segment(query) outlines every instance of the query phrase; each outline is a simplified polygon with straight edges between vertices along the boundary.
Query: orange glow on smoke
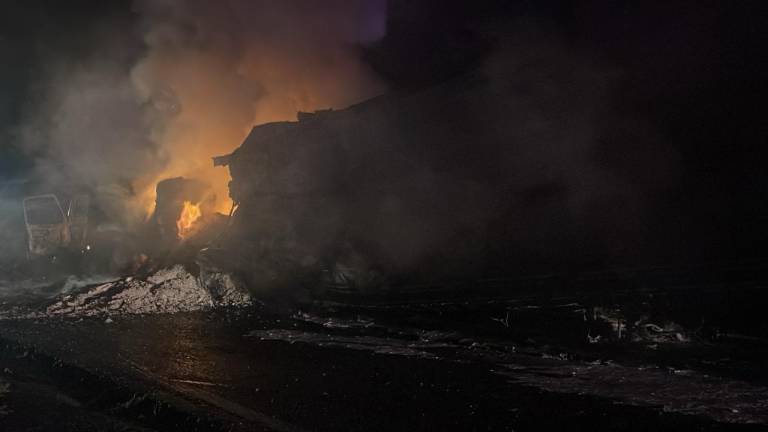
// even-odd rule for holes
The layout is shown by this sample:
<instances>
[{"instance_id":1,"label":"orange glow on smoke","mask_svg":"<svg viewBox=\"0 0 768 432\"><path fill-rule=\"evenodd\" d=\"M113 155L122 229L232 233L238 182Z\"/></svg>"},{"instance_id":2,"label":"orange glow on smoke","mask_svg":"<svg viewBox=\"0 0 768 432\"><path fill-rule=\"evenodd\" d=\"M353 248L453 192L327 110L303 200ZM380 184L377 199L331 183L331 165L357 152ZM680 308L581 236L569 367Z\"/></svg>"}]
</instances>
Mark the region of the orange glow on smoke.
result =
<instances>
[{"instance_id":1,"label":"orange glow on smoke","mask_svg":"<svg viewBox=\"0 0 768 432\"><path fill-rule=\"evenodd\" d=\"M192 235L196 229L196 223L202 215L199 204L194 204L189 201L185 201L182 211L177 222L177 231L180 238L185 239Z\"/></svg>"},{"instance_id":2,"label":"orange glow on smoke","mask_svg":"<svg viewBox=\"0 0 768 432\"><path fill-rule=\"evenodd\" d=\"M230 154L243 142L253 126L275 121L295 121L297 112L331 108L338 109L382 93L385 87L350 47L350 42L359 37L363 9L340 1L326 16L319 10L288 7L264 8L272 12L261 16L259 2L232 1L222 8L216 2L189 2L190 9L169 7L180 2L140 2L142 11L149 14L151 25L145 38L148 48L146 55L131 69L131 79L139 100L153 109L148 121L153 127L151 137L165 166L134 180L132 187L137 192L135 208L147 219L154 207L157 182L177 176L199 180L210 186L211 202L205 204L206 217L210 211L228 215L232 207L228 185L230 179L228 167L213 167L212 157ZM324 28L330 19L340 24L330 26L328 31L311 38L280 24L291 21L300 29ZM276 25L271 17L285 15ZM259 30L268 25L276 32Z\"/></svg>"}]
</instances>

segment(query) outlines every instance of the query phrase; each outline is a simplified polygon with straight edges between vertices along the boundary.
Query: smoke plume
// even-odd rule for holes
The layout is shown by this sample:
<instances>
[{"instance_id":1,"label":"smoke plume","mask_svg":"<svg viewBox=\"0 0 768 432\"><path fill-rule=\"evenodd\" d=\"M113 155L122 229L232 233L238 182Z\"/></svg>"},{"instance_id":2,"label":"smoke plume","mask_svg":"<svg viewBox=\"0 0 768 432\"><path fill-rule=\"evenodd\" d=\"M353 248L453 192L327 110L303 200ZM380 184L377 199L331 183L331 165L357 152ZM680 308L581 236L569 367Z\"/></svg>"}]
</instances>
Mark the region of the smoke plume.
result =
<instances>
[{"instance_id":1,"label":"smoke plume","mask_svg":"<svg viewBox=\"0 0 768 432\"><path fill-rule=\"evenodd\" d=\"M75 59L51 56L35 97L29 105L19 144L35 159L37 176L52 185L70 184L93 189L109 217L127 222L139 220L151 210L156 182L164 178L179 176L199 179L210 184L217 197L217 210L228 211L227 170L213 169L210 157L231 152L242 140L253 124L295 118L297 111L344 106L382 92L382 86L359 59L359 46L381 37L385 15L384 1L364 2L328 1L321 7L310 1L279 2L232 0L213 2L198 0L135 1L135 18L130 24L103 23L89 32L87 53Z\"/></svg>"}]
</instances>

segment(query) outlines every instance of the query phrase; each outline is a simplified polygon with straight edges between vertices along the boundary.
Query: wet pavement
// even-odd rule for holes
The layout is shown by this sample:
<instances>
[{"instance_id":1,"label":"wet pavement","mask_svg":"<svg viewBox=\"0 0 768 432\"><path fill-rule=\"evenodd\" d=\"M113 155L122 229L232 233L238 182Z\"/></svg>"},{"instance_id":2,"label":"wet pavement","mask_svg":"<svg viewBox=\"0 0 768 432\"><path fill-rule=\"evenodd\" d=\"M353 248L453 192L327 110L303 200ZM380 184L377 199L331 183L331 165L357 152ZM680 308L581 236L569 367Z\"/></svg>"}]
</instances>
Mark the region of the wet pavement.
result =
<instances>
[{"instance_id":1,"label":"wet pavement","mask_svg":"<svg viewBox=\"0 0 768 432\"><path fill-rule=\"evenodd\" d=\"M760 316L735 316L728 311L762 310L763 286L755 283L668 286L657 289L580 290L580 295L564 294L536 281L537 289L518 289L512 297L490 289L472 291L472 296L462 296L460 291L423 290L420 294L353 297L332 297L279 311L264 305L169 314L18 318L0 321L2 379L9 389L0 399L7 412L0 419L13 430L361 430L763 430L768 424L768 374L762 366L768 347Z\"/></svg>"}]
</instances>

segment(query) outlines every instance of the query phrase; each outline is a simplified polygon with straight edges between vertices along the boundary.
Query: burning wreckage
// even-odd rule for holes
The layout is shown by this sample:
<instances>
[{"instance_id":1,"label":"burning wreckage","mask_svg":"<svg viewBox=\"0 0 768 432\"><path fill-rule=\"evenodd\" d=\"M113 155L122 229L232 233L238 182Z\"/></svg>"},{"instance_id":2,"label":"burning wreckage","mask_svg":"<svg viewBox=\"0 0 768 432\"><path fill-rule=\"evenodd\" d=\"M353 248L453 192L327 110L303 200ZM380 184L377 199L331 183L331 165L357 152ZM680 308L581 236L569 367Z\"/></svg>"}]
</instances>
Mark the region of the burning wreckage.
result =
<instances>
[{"instance_id":1,"label":"burning wreckage","mask_svg":"<svg viewBox=\"0 0 768 432\"><path fill-rule=\"evenodd\" d=\"M59 249L70 247L80 251L84 247L90 249L85 244L87 232L89 199L88 195L77 195L71 199L66 214L63 211L60 203L56 195L48 194L28 197L23 200L23 209L27 240L27 253L30 258L56 254Z\"/></svg>"},{"instance_id":2,"label":"burning wreckage","mask_svg":"<svg viewBox=\"0 0 768 432\"><path fill-rule=\"evenodd\" d=\"M230 171L229 194L233 204L227 216L216 211L216 196L203 180L176 177L157 183L154 212L142 227L123 230L100 215L98 196L85 194L41 195L24 199L29 256L36 260L75 255L79 275L120 274L134 282L145 281L161 269L184 268L181 279L199 284L215 300L237 292L261 298L302 299L328 292L363 292L382 289L402 281L451 279L478 271L479 261L492 262L487 251L489 226L495 222L488 215L504 221L514 203L500 203L494 197L495 170L478 177L478 164L485 164L488 155L477 153L473 160L456 156L471 142L489 141L485 147L496 148L498 138L485 133L485 119L497 113L505 96L470 78L447 86L381 96L341 110L322 110L311 113L299 112L296 121L274 122L255 126L234 153L213 157L213 165ZM481 116L469 115L480 107L486 111ZM436 113L436 100L445 108Z\"/></svg>"},{"instance_id":3,"label":"burning wreckage","mask_svg":"<svg viewBox=\"0 0 768 432\"><path fill-rule=\"evenodd\" d=\"M23 275L44 273L47 281L72 273L83 279L90 291L65 298L47 311L74 311L76 302L89 303L90 310L81 306L81 313L133 311L116 300L127 291L165 301L156 289L174 279L173 290L185 286L192 301L176 310L192 310L215 304L241 304L250 295L260 298L303 298L328 289L357 290L383 285L384 275L402 274L423 263L424 252L392 249L394 243L408 244L394 234L402 225L403 211L397 197L409 197L412 203L430 195L426 189L415 192L410 173L420 170L418 162L406 156L404 143L425 138L412 133L430 134L430 128L412 128L412 122L423 116L397 97L379 97L343 110L324 110L311 113L298 112L298 120L257 125L233 153L213 158L213 165L230 171L229 193L233 203L228 216L215 211L216 198L204 181L179 177L162 180L157 184L154 211L144 225L128 229L106 219L99 207L100 197L92 192L35 193L22 199L27 261L24 265ZM394 124L414 136L391 136ZM83 299L100 296L102 307ZM111 277L92 278L103 274L123 277L116 281ZM109 284L87 284L97 279ZM151 311L140 308L132 312Z\"/></svg>"}]
</instances>

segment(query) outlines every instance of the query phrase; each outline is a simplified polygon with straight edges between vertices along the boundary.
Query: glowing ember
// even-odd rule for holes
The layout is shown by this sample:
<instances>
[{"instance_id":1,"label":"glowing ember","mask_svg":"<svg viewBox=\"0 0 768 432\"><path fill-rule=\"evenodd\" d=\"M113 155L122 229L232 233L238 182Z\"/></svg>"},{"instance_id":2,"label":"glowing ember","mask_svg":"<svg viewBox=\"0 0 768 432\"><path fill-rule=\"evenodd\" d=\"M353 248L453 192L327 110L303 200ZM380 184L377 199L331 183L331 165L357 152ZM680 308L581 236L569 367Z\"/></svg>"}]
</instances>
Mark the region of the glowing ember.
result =
<instances>
[{"instance_id":1,"label":"glowing ember","mask_svg":"<svg viewBox=\"0 0 768 432\"><path fill-rule=\"evenodd\" d=\"M199 204L194 204L189 201L185 201L183 207L182 211L177 222L177 231L180 238L183 239L187 238L193 234L195 230L195 223L201 216L201 210Z\"/></svg>"}]
</instances>

